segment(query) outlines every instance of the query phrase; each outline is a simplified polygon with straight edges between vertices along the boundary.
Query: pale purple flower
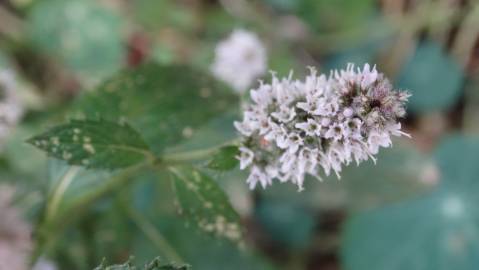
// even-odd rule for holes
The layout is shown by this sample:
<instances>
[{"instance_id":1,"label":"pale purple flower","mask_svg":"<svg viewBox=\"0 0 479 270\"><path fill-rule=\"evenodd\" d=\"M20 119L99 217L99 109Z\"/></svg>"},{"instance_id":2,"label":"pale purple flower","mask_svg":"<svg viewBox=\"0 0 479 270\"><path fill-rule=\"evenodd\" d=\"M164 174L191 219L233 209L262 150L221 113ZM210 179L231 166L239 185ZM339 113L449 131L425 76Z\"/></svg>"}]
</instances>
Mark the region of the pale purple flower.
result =
<instances>
[{"instance_id":1,"label":"pale purple flower","mask_svg":"<svg viewBox=\"0 0 479 270\"><path fill-rule=\"evenodd\" d=\"M264 188L272 183L272 178L264 171L258 167L257 166L253 166L251 170L250 174L246 182L248 183L250 188L253 190L258 183Z\"/></svg>"},{"instance_id":2,"label":"pale purple flower","mask_svg":"<svg viewBox=\"0 0 479 270\"><path fill-rule=\"evenodd\" d=\"M310 118L306 120L308 121L306 122L298 123L294 126L297 128L302 130L309 136L319 136L321 133L321 125L315 120Z\"/></svg>"},{"instance_id":3,"label":"pale purple flower","mask_svg":"<svg viewBox=\"0 0 479 270\"><path fill-rule=\"evenodd\" d=\"M274 72L271 84L262 83L257 89L251 90L252 103L246 106L242 122L236 122L235 125L244 138L240 151L241 168L252 167L247 182L253 189L259 182L263 188L272 183L273 179L278 179L283 182L289 181L297 185L299 190L303 190L303 184L306 173L320 179L321 172L328 176L333 170L339 179L342 166L354 162L358 164L369 159L376 160L374 155L378 153L380 147L390 147L392 143L391 136L410 136L401 130L401 125L398 121L405 113L405 103L409 97L409 93L394 91L389 81L373 67L366 64L362 70L350 64L346 69L332 72L330 76L318 75L314 68L310 68L310 73L304 81L292 79L292 73L286 78L277 78Z\"/></svg>"}]
</instances>

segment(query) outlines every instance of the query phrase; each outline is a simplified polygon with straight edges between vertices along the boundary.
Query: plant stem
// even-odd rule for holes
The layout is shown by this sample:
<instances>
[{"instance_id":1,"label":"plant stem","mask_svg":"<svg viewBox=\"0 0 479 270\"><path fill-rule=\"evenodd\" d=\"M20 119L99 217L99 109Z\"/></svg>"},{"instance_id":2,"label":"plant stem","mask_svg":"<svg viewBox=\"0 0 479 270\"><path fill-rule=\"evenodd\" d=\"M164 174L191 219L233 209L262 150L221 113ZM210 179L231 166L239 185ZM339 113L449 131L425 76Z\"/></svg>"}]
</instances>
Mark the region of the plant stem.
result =
<instances>
[{"instance_id":1,"label":"plant stem","mask_svg":"<svg viewBox=\"0 0 479 270\"><path fill-rule=\"evenodd\" d=\"M77 199L72 201L66 208L74 209L76 208L83 209L87 207L92 203L105 195L116 188L126 185L133 175L143 169L151 167L151 164L141 164L134 167L129 168L118 174L113 176L104 182L105 184L88 194ZM69 213L63 213L59 217L59 219L65 218Z\"/></svg>"},{"instance_id":2,"label":"plant stem","mask_svg":"<svg viewBox=\"0 0 479 270\"><path fill-rule=\"evenodd\" d=\"M52 192L50 197L47 202L46 206L45 217L39 226L39 234L34 251L32 254L32 259L31 264L33 265L40 256L41 255L40 248L49 245L47 244L53 240L51 238L47 240L45 233L48 229L54 222L57 215L60 204L66 191L72 182L74 178L80 169L80 167L72 166L64 173L56 186Z\"/></svg>"},{"instance_id":3,"label":"plant stem","mask_svg":"<svg viewBox=\"0 0 479 270\"><path fill-rule=\"evenodd\" d=\"M166 166L185 163L205 158L217 151L220 146L231 144L237 144L238 138L218 146L210 148L184 152L167 154L164 158L154 158L150 157L147 162L128 168L107 180L104 185L85 195L69 202L65 207L68 211L58 211L65 192L71 184L81 167L73 166L63 175L47 203L45 218L41 224L39 231L43 240L37 244L33 262L39 257L40 247L48 247L56 240L53 238L49 238L47 234L53 229L59 231L69 225L74 219L68 218L71 212L84 210L95 201L118 187L124 186L129 181L133 179L132 176L144 169L162 169ZM184 262L181 258L171 247L166 240L154 227L148 220L131 210L129 211L132 218L143 231L146 235L150 237L157 247L162 250L169 259L180 262Z\"/></svg>"},{"instance_id":4,"label":"plant stem","mask_svg":"<svg viewBox=\"0 0 479 270\"><path fill-rule=\"evenodd\" d=\"M46 219L45 219L47 223L52 220L55 216L58 210L61 201L66 191L72 182L72 181L80 169L80 167L72 166L65 173L60 180L58 184L53 192L51 197L47 205L46 215Z\"/></svg>"},{"instance_id":5,"label":"plant stem","mask_svg":"<svg viewBox=\"0 0 479 270\"><path fill-rule=\"evenodd\" d=\"M212 148L190 151L177 153L168 154L161 160L167 163L174 162L174 163L179 162L184 162L197 160L208 156L213 153L217 150L217 147Z\"/></svg>"},{"instance_id":6,"label":"plant stem","mask_svg":"<svg viewBox=\"0 0 479 270\"><path fill-rule=\"evenodd\" d=\"M51 198L47 204L45 218L39 225L38 235L32 258L31 264L33 265L43 252L42 250L48 250L55 242L57 237L63 229L73 222L78 215L72 218L70 213L75 212L80 213L96 200L117 187L125 184L130 178L130 176L151 164L140 164L140 165L127 169L123 172L110 178L105 185L98 189L69 203L69 204L64 207L69 211L62 211L58 212L59 207L63 194L71 183L75 175L80 168L81 167L70 167L68 171L63 175ZM51 235L52 229L57 233Z\"/></svg>"},{"instance_id":7,"label":"plant stem","mask_svg":"<svg viewBox=\"0 0 479 270\"><path fill-rule=\"evenodd\" d=\"M234 145L238 144L240 138L236 138L234 139L226 142L218 146L216 146L204 149L190 151L175 153L169 153L165 155L166 156L159 161L162 162L171 163L184 162L193 161L201 159L209 156L213 153L217 151L221 147L227 145Z\"/></svg>"}]
</instances>

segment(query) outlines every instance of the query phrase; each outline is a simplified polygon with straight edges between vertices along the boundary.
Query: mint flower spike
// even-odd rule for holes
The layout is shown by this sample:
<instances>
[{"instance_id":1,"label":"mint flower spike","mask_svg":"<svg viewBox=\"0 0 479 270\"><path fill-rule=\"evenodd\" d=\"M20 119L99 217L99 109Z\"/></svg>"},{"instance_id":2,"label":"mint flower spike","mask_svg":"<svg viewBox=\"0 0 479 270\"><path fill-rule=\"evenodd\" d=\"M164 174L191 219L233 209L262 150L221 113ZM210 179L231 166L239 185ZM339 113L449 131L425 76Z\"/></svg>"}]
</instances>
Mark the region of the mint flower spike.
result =
<instances>
[{"instance_id":1,"label":"mint flower spike","mask_svg":"<svg viewBox=\"0 0 479 270\"><path fill-rule=\"evenodd\" d=\"M342 166L354 162L358 164L371 158L374 162L380 147L388 147L392 145L391 136L410 136L401 130L401 123L397 120L405 116L405 104L410 96L407 92L394 90L388 79L367 63L362 70L349 63L345 70L333 71L330 76L318 75L316 69L310 67L310 74L303 80L292 80L292 74L286 78L278 78L273 72L271 84L263 83L256 89L251 90L250 94L252 102L244 106L243 121L233 123L242 136L239 159L241 169L249 168L250 174L247 180L250 188L254 189L258 183L264 188L272 184L274 178L282 182L291 182L297 185L299 190L303 190L304 175L309 174L321 180L320 171L329 176L333 171L339 179Z\"/></svg>"}]
</instances>

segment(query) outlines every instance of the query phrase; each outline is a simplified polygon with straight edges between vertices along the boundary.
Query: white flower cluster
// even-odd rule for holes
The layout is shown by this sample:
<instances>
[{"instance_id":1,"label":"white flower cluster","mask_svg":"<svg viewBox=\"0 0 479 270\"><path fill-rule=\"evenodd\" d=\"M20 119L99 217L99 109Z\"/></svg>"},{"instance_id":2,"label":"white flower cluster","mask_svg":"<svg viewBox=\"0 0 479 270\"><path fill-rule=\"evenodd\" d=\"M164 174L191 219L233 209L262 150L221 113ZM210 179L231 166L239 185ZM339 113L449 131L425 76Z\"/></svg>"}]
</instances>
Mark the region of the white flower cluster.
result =
<instances>
[{"instance_id":1,"label":"white flower cluster","mask_svg":"<svg viewBox=\"0 0 479 270\"><path fill-rule=\"evenodd\" d=\"M259 182L264 189L276 178L283 182L290 181L298 186L302 191L305 174L309 174L321 179L319 175L320 167L327 176L333 170L339 179L343 163L347 165L354 160L357 164L370 158L375 161L374 155L378 153L379 147L391 147L391 136L409 135L401 131L401 125L397 120L405 115L405 105L410 95L406 92L394 91L389 81L383 74L366 64L362 70L349 63L346 70L332 71L330 76L318 75L314 67L304 81L292 80L291 75L287 78L279 79L273 74L271 84L261 83L258 89L251 90L252 103L246 105L243 122L235 122L235 127L243 136L239 159L241 169L251 168L247 182L252 190Z\"/></svg>"},{"instance_id":2,"label":"white flower cluster","mask_svg":"<svg viewBox=\"0 0 479 270\"><path fill-rule=\"evenodd\" d=\"M211 67L211 71L215 77L229 84L238 92L245 92L248 88L257 78L265 73L267 68L267 56L265 47L259 39L254 33L241 29L237 29L225 40L218 44L215 51L215 60Z\"/></svg>"},{"instance_id":3,"label":"white flower cluster","mask_svg":"<svg viewBox=\"0 0 479 270\"><path fill-rule=\"evenodd\" d=\"M0 146L1 146L13 127L18 123L23 114L23 107L18 96L16 92L17 86L16 79L14 74L11 70L5 69L0 71Z\"/></svg>"}]
</instances>

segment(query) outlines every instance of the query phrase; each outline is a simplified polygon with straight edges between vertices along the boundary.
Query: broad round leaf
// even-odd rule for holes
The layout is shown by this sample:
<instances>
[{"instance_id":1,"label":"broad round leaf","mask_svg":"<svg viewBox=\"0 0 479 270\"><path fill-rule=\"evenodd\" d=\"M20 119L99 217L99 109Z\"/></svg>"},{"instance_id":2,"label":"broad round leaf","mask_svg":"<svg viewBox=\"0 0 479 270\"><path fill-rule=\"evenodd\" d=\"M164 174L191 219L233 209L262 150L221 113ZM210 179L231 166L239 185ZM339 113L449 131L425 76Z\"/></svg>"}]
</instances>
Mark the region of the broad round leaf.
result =
<instances>
[{"instance_id":1,"label":"broad round leaf","mask_svg":"<svg viewBox=\"0 0 479 270\"><path fill-rule=\"evenodd\" d=\"M256 218L274 243L293 249L300 249L305 248L309 245L314 233L318 221L312 212L302 205L293 203L293 202L281 200L263 200L256 205L255 212Z\"/></svg>"},{"instance_id":2,"label":"broad round leaf","mask_svg":"<svg viewBox=\"0 0 479 270\"><path fill-rule=\"evenodd\" d=\"M117 70L124 63L124 47L122 43L121 24L120 18L107 9L99 5L97 1L85 0L74 0L70 1L56 0L45 0L36 2L29 15L31 39L38 47L51 54L60 57L70 68L89 80L104 78Z\"/></svg>"},{"instance_id":3,"label":"broad round leaf","mask_svg":"<svg viewBox=\"0 0 479 270\"><path fill-rule=\"evenodd\" d=\"M392 148L382 149L377 157L376 165L371 161L364 162L358 166L351 164L343 169L340 180L334 174L321 180L311 177L306 178L304 191L298 192L296 186L277 184L261 192L262 195L268 198L299 202L312 208L322 210L345 208L351 211L358 211L379 206L388 203L397 202L409 198L417 197L431 188L420 181L420 176L425 167L430 164L430 160L422 155L419 151L405 142L397 141Z\"/></svg>"},{"instance_id":4,"label":"broad round leaf","mask_svg":"<svg viewBox=\"0 0 479 270\"><path fill-rule=\"evenodd\" d=\"M406 62L402 69L398 78L398 86L403 89L409 90L412 94L409 104L409 110L420 113L437 110L445 110L451 107L458 100L463 82L464 76L463 72L457 63L446 54L438 44L431 42L425 42L420 44L415 53Z\"/></svg>"},{"instance_id":5,"label":"broad round leaf","mask_svg":"<svg viewBox=\"0 0 479 270\"><path fill-rule=\"evenodd\" d=\"M478 202L479 182L477 182L479 153L479 140L470 138L454 137L446 141L438 150L436 156L442 175L441 184L435 191L421 198L396 204L353 216L346 224L342 245L342 253L345 270L407 269L414 270L459 269L463 270L476 269L479 265L479 212L477 206Z\"/></svg>"}]
</instances>

